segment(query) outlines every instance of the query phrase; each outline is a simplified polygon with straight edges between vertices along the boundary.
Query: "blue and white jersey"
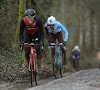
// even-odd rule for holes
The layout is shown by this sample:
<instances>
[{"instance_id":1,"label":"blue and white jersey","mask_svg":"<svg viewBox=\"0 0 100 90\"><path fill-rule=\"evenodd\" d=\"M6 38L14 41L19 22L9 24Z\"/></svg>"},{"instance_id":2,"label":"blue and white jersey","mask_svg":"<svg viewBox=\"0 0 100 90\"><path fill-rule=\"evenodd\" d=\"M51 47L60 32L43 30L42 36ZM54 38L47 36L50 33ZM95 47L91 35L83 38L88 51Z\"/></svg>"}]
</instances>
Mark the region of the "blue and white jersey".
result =
<instances>
[{"instance_id":1,"label":"blue and white jersey","mask_svg":"<svg viewBox=\"0 0 100 90\"><path fill-rule=\"evenodd\" d=\"M46 26L44 27L48 29L50 33L57 34L57 32L60 32L61 30L65 33L65 37L64 41L67 42L68 36L68 31L67 30L60 22L56 21L55 24L54 28L52 30L50 27L46 22L44 26Z\"/></svg>"}]
</instances>

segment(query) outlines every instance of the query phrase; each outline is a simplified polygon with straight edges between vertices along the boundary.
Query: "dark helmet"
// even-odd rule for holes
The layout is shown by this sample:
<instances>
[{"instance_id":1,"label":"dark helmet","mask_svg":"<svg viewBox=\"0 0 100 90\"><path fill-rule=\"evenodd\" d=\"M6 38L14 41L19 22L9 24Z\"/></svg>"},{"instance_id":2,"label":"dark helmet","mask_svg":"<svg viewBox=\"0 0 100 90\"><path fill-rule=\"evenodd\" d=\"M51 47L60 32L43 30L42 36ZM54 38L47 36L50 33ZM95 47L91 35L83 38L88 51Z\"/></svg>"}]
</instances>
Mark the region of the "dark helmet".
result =
<instances>
[{"instance_id":1,"label":"dark helmet","mask_svg":"<svg viewBox=\"0 0 100 90\"><path fill-rule=\"evenodd\" d=\"M26 9L25 15L28 16L35 16L35 10L33 9L28 9L27 11Z\"/></svg>"}]
</instances>

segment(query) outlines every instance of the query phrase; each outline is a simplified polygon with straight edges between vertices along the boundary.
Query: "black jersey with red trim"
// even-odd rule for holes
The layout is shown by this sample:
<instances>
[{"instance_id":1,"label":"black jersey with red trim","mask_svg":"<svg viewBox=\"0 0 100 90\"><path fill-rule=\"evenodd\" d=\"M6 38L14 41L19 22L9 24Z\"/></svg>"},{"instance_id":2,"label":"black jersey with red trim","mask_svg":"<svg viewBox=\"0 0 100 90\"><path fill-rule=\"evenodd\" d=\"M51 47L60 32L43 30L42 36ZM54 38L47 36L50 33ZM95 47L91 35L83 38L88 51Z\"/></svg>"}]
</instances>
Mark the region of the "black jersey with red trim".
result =
<instances>
[{"instance_id":1,"label":"black jersey with red trim","mask_svg":"<svg viewBox=\"0 0 100 90\"><path fill-rule=\"evenodd\" d=\"M41 38L39 39L43 40L44 35L43 28L42 21L39 17L35 16L34 20L32 25L29 24L26 17L21 20L20 25L20 29L19 38L21 42L22 42L24 38L23 39L23 35L24 31L29 34L32 35L33 35L37 32L38 32L37 35L38 33Z\"/></svg>"}]
</instances>

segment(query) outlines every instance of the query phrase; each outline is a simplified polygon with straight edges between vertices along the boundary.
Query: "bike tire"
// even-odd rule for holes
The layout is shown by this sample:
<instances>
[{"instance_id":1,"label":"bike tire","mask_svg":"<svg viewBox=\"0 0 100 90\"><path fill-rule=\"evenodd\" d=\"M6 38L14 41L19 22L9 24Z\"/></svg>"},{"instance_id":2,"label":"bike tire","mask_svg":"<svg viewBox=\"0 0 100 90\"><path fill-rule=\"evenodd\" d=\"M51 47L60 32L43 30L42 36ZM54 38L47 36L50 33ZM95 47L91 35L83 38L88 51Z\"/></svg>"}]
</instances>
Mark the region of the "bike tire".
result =
<instances>
[{"instance_id":1,"label":"bike tire","mask_svg":"<svg viewBox=\"0 0 100 90\"><path fill-rule=\"evenodd\" d=\"M63 77L63 63L64 55L62 53L60 64L60 76Z\"/></svg>"},{"instance_id":2,"label":"bike tire","mask_svg":"<svg viewBox=\"0 0 100 90\"><path fill-rule=\"evenodd\" d=\"M60 65L60 76L63 77L63 67L61 62Z\"/></svg>"},{"instance_id":3,"label":"bike tire","mask_svg":"<svg viewBox=\"0 0 100 90\"><path fill-rule=\"evenodd\" d=\"M38 85L38 74L35 73L34 78L35 76L35 84Z\"/></svg>"},{"instance_id":4,"label":"bike tire","mask_svg":"<svg viewBox=\"0 0 100 90\"><path fill-rule=\"evenodd\" d=\"M31 87L33 84L33 79L34 75L33 77L34 70L33 65L33 55L31 53Z\"/></svg>"},{"instance_id":5,"label":"bike tire","mask_svg":"<svg viewBox=\"0 0 100 90\"><path fill-rule=\"evenodd\" d=\"M57 62L58 63L58 61L56 57L54 58L54 62L53 62L53 73L54 73L54 76L55 78L59 78L59 75L60 75L60 66L58 66ZM56 59L56 60L55 59ZM55 61L56 61L56 62Z\"/></svg>"}]
</instances>

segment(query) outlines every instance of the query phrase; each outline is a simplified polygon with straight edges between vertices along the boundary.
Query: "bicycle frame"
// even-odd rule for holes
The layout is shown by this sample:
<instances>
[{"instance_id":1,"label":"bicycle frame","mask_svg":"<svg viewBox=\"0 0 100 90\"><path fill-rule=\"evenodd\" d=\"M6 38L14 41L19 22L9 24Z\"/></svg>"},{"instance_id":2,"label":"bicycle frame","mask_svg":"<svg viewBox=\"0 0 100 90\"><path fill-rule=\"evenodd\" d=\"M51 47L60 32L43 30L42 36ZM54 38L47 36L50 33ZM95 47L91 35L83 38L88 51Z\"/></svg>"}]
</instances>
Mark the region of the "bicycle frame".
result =
<instances>
[{"instance_id":1,"label":"bicycle frame","mask_svg":"<svg viewBox=\"0 0 100 90\"><path fill-rule=\"evenodd\" d=\"M54 57L53 66L54 77L57 78L58 78L60 74L61 78L63 75L63 71L62 58L63 54L62 56L62 51L60 47L61 45L62 47L63 43L58 43L60 44L55 43L51 43L51 47L52 46L56 45L57 47L57 49Z\"/></svg>"},{"instance_id":2,"label":"bicycle frame","mask_svg":"<svg viewBox=\"0 0 100 90\"><path fill-rule=\"evenodd\" d=\"M36 85L39 83L37 83L38 81L38 70L37 65L38 61L36 51L34 48L34 46L40 45L41 44L36 44L32 43L28 44L30 43L24 43L24 47L30 47L30 51L29 64L29 68L28 68L30 72L31 70L31 85L32 87L33 78L34 76Z\"/></svg>"},{"instance_id":3,"label":"bicycle frame","mask_svg":"<svg viewBox=\"0 0 100 90\"><path fill-rule=\"evenodd\" d=\"M32 46L30 50L32 51L29 53L33 55L33 60L34 72L35 70L37 74L38 71L36 68L36 66L35 57L36 59L38 64L38 60L36 56L36 51ZM30 72L31 62L31 58L30 56L29 63L29 70Z\"/></svg>"},{"instance_id":4,"label":"bicycle frame","mask_svg":"<svg viewBox=\"0 0 100 90\"><path fill-rule=\"evenodd\" d=\"M60 68L62 68L61 62L62 58L62 51L59 45L57 47L57 54L55 58L56 58L54 63L56 63L57 57L58 59L58 67L60 64Z\"/></svg>"},{"instance_id":5,"label":"bicycle frame","mask_svg":"<svg viewBox=\"0 0 100 90\"><path fill-rule=\"evenodd\" d=\"M34 65L33 69L34 67L34 72L36 72L37 74L38 71L36 67L36 61L35 61L36 59L38 64L37 54L36 56L36 51L33 46L35 45L32 46L31 44L33 44L32 42L29 46L29 44L27 44L23 47L31 47L30 52L31 55L32 53L33 57L33 67ZM29 70L30 72L31 62L31 56L29 59Z\"/></svg>"}]
</instances>

